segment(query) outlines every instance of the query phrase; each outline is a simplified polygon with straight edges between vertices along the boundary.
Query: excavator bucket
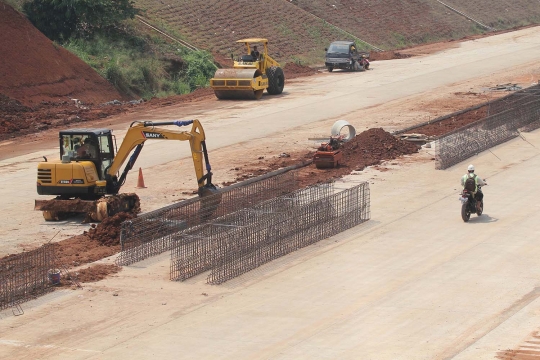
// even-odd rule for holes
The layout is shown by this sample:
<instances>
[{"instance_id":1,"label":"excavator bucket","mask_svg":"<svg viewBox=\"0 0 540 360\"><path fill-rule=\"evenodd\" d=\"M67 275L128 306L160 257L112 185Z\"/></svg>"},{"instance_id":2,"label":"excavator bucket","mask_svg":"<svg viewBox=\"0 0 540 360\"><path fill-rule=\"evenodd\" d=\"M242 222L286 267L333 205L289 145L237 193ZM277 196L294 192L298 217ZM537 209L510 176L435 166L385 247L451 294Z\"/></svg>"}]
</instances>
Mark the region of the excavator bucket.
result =
<instances>
[{"instance_id":1,"label":"excavator bucket","mask_svg":"<svg viewBox=\"0 0 540 360\"><path fill-rule=\"evenodd\" d=\"M214 90L215 94L218 99L239 99L256 100L261 98L265 88L268 88L268 79L263 75L259 69L218 69L213 77L210 81L210 85Z\"/></svg>"}]
</instances>

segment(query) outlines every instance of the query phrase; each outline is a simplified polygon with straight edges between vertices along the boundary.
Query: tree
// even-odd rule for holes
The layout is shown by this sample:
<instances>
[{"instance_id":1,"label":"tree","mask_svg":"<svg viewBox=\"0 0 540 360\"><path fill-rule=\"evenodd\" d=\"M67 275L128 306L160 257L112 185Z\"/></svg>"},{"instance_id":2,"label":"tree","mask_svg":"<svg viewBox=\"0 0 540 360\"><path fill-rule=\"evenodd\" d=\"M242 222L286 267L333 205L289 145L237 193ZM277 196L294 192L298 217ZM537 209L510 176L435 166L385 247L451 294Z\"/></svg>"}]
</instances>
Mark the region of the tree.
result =
<instances>
[{"instance_id":1,"label":"tree","mask_svg":"<svg viewBox=\"0 0 540 360\"><path fill-rule=\"evenodd\" d=\"M98 30L113 26L123 20L134 17L139 11L134 6L134 2L130 0L33 0L23 5L23 9L32 23L42 32L48 37L53 40L68 40L76 31L80 35L85 33L91 34Z\"/></svg>"}]
</instances>

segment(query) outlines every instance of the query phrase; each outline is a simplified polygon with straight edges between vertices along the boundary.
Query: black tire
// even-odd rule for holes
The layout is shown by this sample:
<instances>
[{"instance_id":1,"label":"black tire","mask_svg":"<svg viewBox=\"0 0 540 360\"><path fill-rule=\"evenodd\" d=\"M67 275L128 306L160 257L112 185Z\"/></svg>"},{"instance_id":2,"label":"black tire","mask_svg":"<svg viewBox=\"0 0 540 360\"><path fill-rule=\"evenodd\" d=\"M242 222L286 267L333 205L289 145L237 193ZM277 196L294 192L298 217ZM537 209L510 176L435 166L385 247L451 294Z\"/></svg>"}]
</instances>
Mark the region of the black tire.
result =
<instances>
[{"instance_id":1,"label":"black tire","mask_svg":"<svg viewBox=\"0 0 540 360\"><path fill-rule=\"evenodd\" d=\"M267 89L268 94L273 95L277 95L282 93L284 87L285 81L283 70L279 67L274 66L267 69L266 73L268 80L269 85Z\"/></svg>"},{"instance_id":2,"label":"black tire","mask_svg":"<svg viewBox=\"0 0 540 360\"><path fill-rule=\"evenodd\" d=\"M471 213L469 212L468 207L468 202L467 202L463 204L461 210L461 215L464 222L468 222L470 218Z\"/></svg>"},{"instance_id":3,"label":"black tire","mask_svg":"<svg viewBox=\"0 0 540 360\"><path fill-rule=\"evenodd\" d=\"M328 71L331 72L332 72L334 68L332 67L328 67Z\"/></svg>"},{"instance_id":4,"label":"black tire","mask_svg":"<svg viewBox=\"0 0 540 360\"><path fill-rule=\"evenodd\" d=\"M477 216L481 216L483 212L483 201L478 209L477 207Z\"/></svg>"}]
</instances>

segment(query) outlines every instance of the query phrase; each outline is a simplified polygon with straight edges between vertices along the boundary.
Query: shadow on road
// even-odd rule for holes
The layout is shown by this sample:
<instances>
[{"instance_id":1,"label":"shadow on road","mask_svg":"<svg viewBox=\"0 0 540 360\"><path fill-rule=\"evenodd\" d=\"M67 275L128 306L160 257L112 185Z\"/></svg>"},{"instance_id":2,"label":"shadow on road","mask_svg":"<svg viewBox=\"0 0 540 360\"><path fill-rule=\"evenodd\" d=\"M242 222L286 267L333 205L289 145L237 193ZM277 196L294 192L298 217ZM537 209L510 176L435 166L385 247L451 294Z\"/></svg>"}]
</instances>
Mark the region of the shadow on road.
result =
<instances>
[{"instance_id":1,"label":"shadow on road","mask_svg":"<svg viewBox=\"0 0 540 360\"><path fill-rule=\"evenodd\" d=\"M473 224L490 223L499 221L498 220L498 218L496 218L492 217L485 213L478 217L479 216L473 217L472 215L468 223Z\"/></svg>"}]
</instances>

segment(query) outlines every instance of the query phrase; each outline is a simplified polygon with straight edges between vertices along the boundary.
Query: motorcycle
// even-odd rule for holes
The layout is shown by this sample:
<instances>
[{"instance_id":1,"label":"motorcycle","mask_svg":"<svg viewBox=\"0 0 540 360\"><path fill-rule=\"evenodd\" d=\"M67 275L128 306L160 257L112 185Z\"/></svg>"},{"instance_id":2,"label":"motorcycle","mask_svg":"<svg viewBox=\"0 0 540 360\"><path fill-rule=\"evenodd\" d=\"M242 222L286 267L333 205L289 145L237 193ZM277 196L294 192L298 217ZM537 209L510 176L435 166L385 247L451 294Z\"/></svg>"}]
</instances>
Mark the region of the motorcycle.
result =
<instances>
[{"instance_id":1,"label":"motorcycle","mask_svg":"<svg viewBox=\"0 0 540 360\"><path fill-rule=\"evenodd\" d=\"M360 62L360 67L364 70L369 70L369 65L370 65L369 61L367 57L363 55L360 59L359 64Z\"/></svg>"},{"instance_id":2,"label":"motorcycle","mask_svg":"<svg viewBox=\"0 0 540 360\"><path fill-rule=\"evenodd\" d=\"M470 218L471 214L477 214L477 216L481 216L483 212L484 199L478 204L477 200L476 200L471 192L465 189L463 189L461 194L459 198L462 204L461 211L461 216L464 222L468 222ZM481 186L477 186L478 190L476 191L481 191Z\"/></svg>"}]
</instances>

